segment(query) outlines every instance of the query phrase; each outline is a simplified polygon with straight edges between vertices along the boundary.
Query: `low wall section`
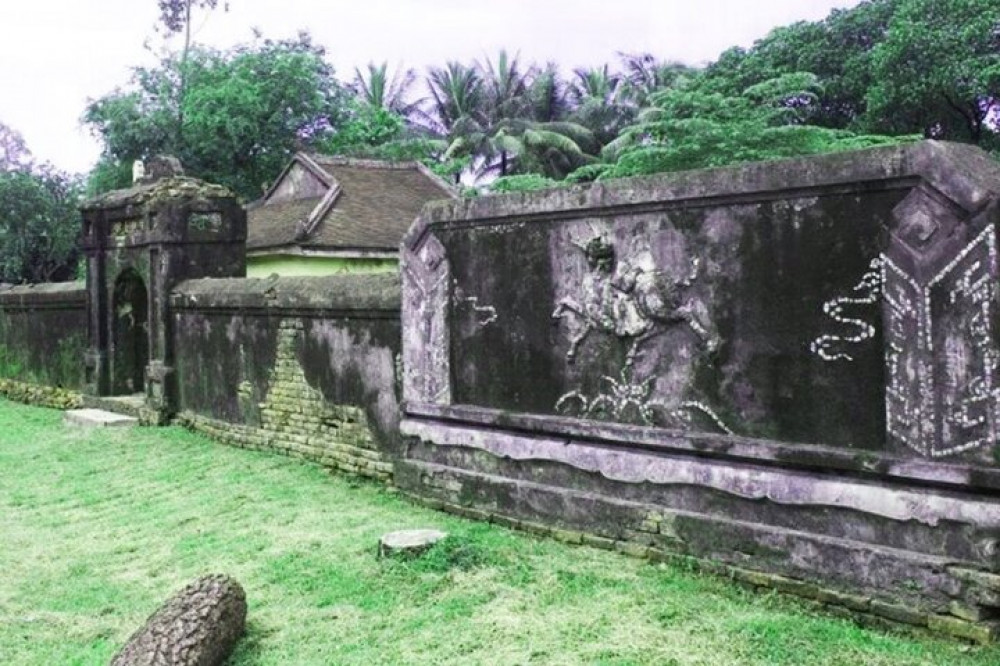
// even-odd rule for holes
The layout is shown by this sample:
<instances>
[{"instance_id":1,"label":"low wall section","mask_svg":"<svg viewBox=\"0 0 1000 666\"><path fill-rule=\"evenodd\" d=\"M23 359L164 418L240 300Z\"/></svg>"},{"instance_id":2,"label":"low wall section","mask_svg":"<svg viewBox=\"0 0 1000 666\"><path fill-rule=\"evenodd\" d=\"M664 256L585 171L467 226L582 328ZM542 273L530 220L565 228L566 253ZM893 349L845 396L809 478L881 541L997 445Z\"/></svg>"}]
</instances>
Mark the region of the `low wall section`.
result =
<instances>
[{"instance_id":1,"label":"low wall section","mask_svg":"<svg viewBox=\"0 0 1000 666\"><path fill-rule=\"evenodd\" d=\"M399 284L397 275L342 275L318 278L208 279L184 282L174 289L170 299L171 327L174 335L180 421L225 442L242 447L273 450L308 459L345 472L385 480L391 478L391 458L398 453L399 385L397 371L400 351Z\"/></svg>"},{"instance_id":2,"label":"low wall section","mask_svg":"<svg viewBox=\"0 0 1000 666\"><path fill-rule=\"evenodd\" d=\"M82 282L66 282L0 288L0 392L25 401L63 407L78 402L76 393L82 386L84 378L83 358L87 342L86 291Z\"/></svg>"}]
</instances>

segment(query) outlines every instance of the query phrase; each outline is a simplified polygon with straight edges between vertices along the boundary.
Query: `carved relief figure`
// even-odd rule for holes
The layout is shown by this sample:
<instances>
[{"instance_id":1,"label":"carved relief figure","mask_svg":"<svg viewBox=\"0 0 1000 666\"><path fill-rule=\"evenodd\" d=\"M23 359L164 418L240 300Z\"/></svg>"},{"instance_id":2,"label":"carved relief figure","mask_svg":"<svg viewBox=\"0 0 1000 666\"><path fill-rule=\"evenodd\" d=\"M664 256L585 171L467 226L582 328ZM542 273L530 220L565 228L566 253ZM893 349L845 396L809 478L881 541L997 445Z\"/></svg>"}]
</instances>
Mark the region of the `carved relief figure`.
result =
<instances>
[{"instance_id":1,"label":"carved relief figure","mask_svg":"<svg viewBox=\"0 0 1000 666\"><path fill-rule=\"evenodd\" d=\"M574 243L586 255L588 270L582 281L579 298L568 297L560 299L551 317L558 319L573 316L581 326L569 336L570 347L567 353L567 361L574 362L581 344L594 330L631 341L625 364L631 366L642 343L665 331L667 326L685 322L703 342L707 350L714 351L719 345L718 336L699 310L704 310L696 301L685 298L685 291L698 277L700 266L697 258L691 260L689 273L681 279L672 278L664 271L656 270L648 249L633 253L621 260L617 260L614 246L600 236L594 236L586 244Z\"/></svg>"},{"instance_id":2,"label":"carved relief figure","mask_svg":"<svg viewBox=\"0 0 1000 666\"><path fill-rule=\"evenodd\" d=\"M629 341L629 347L619 377L601 375L601 389L591 397L576 389L560 397L555 406L557 411L585 418L606 418L618 421L672 427L691 427L693 414L699 413L718 431L728 434L733 433L708 405L696 400L678 401L655 395L655 376L636 370L636 359L642 345L678 324L686 325L694 333L703 349L712 352L720 346L720 339L703 303L688 292L702 272L698 258L691 259L686 274L679 278L657 268L647 240L639 238L622 258L616 255L615 247L602 236L596 235L585 243L573 242L586 256L588 270L581 280L578 296L559 299L552 318L573 320L568 332L569 342L567 361L574 362L581 344L594 331Z\"/></svg>"}]
</instances>

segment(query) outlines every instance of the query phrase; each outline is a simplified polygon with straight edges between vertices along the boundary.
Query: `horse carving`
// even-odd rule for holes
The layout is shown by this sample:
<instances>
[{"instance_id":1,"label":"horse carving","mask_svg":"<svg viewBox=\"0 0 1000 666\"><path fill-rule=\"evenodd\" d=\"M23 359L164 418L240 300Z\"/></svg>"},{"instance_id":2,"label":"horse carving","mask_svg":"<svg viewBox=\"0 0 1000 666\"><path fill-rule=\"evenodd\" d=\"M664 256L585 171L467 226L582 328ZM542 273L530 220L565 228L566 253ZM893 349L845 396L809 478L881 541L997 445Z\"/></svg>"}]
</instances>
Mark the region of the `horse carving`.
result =
<instances>
[{"instance_id":1,"label":"horse carving","mask_svg":"<svg viewBox=\"0 0 1000 666\"><path fill-rule=\"evenodd\" d=\"M597 235L585 244L573 243L586 255L588 270L582 281L580 298L565 297L559 300L552 314L553 319L572 318L578 322L577 330L569 334L570 346L566 358L572 364L582 343L594 330L630 341L625 364L631 368L641 344L666 331L669 326L680 323L688 325L709 352L716 350L720 342L718 335L703 313L703 308L697 300L687 298L687 292L700 274L700 261L696 258L691 260L689 273L680 279L671 278L666 271L656 270L648 253L646 262L633 257L617 260L614 246Z\"/></svg>"}]
</instances>

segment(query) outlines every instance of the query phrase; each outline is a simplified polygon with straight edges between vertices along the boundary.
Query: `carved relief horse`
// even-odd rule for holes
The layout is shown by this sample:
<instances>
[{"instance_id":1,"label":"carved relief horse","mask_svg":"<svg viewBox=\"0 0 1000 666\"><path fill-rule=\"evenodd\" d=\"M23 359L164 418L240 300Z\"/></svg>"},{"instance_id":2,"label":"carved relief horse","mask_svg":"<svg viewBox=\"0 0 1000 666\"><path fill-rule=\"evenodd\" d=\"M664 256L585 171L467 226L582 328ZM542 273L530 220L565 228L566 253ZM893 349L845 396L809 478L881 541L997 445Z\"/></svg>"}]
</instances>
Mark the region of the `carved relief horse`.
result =
<instances>
[{"instance_id":1,"label":"carved relief horse","mask_svg":"<svg viewBox=\"0 0 1000 666\"><path fill-rule=\"evenodd\" d=\"M569 334L570 347L566 359L572 363L582 342L595 330L631 341L626 358L626 367L632 367L640 344L664 332L667 326L685 322L711 352L719 346L718 335L707 321L703 309L697 301L683 298L685 290L693 284L700 272L699 259L692 259L689 274L679 280L670 278L665 272L652 269L651 260L644 266L627 258L616 265L615 248L598 235L585 244L573 243L586 254L589 269L582 282L580 299L566 297L559 300L551 316L555 319L574 317L580 325L578 330Z\"/></svg>"}]
</instances>

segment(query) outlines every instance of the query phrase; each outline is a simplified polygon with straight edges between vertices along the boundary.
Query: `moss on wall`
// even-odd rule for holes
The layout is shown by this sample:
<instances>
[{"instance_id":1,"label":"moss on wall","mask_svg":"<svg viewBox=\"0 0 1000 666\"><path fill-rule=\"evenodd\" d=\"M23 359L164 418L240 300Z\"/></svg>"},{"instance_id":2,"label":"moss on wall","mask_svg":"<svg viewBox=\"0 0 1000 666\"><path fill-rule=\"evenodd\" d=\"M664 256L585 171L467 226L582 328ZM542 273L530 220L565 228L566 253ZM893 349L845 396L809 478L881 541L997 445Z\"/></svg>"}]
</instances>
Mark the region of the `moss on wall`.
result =
<instances>
[{"instance_id":1,"label":"moss on wall","mask_svg":"<svg viewBox=\"0 0 1000 666\"><path fill-rule=\"evenodd\" d=\"M296 319L285 319L279 325L277 353L274 364L269 373L268 391L262 402L253 406L250 382L241 382L238 392L242 408L259 414L259 423L235 423L207 417L186 408L179 416L180 422L191 428L203 432L224 443L245 448L270 450L314 461L338 471L387 482L391 480L392 465L378 448L364 408L348 404L332 404L325 400L322 393L308 383L300 358L303 341L303 323Z\"/></svg>"},{"instance_id":2,"label":"moss on wall","mask_svg":"<svg viewBox=\"0 0 1000 666\"><path fill-rule=\"evenodd\" d=\"M0 292L0 377L41 385L76 389L82 386L84 378L84 351L86 347L86 300L82 282L21 286Z\"/></svg>"}]
</instances>

